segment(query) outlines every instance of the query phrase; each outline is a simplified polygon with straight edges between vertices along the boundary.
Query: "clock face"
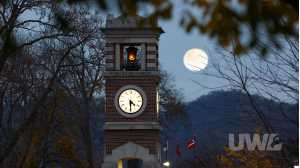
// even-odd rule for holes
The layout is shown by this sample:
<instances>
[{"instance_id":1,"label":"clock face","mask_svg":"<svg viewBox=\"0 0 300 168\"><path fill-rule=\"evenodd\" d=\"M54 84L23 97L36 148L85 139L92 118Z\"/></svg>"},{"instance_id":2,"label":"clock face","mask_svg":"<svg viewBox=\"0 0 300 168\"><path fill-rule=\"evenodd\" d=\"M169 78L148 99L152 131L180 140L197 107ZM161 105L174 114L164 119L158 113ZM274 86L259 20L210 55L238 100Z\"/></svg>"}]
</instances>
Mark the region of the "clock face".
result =
<instances>
[{"instance_id":1,"label":"clock face","mask_svg":"<svg viewBox=\"0 0 300 168\"><path fill-rule=\"evenodd\" d=\"M118 103L121 110L129 114L138 112L141 108L143 104L143 98L141 94L137 90L133 89L125 89L119 96Z\"/></svg>"},{"instance_id":2,"label":"clock face","mask_svg":"<svg viewBox=\"0 0 300 168\"><path fill-rule=\"evenodd\" d=\"M117 111L122 115L126 117L135 117L137 116L144 111L146 104L146 96L143 90L140 88L134 85L127 85L123 87L117 92L117 93L115 97L115 103Z\"/></svg>"}]
</instances>

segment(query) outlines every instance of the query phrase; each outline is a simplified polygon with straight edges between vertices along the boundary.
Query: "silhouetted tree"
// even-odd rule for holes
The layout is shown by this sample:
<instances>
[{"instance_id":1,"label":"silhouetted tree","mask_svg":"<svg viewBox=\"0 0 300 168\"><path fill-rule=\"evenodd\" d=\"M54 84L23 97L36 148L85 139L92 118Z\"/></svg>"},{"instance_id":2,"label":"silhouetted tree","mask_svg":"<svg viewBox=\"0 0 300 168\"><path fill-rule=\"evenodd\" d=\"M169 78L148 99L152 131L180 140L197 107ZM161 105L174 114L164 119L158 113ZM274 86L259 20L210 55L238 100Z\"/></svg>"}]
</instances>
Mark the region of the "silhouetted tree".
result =
<instances>
[{"instance_id":1,"label":"silhouetted tree","mask_svg":"<svg viewBox=\"0 0 300 168\"><path fill-rule=\"evenodd\" d=\"M262 127L266 131L270 133L277 132L275 123L271 123L269 118L266 117L266 108L272 109L272 104L260 104L258 100L256 100L257 95L268 98L280 104L278 111L272 111L280 114L286 121L294 127L299 128L297 119L290 117L299 115L298 109L289 109L285 108L286 102L298 105L298 84L299 80L298 76L299 56L298 41L285 38L280 41L286 46L284 49L278 49L271 45L270 45L270 55L263 59L259 57L259 52L255 52L249 53L247 57L242 57L240 58L236 57L235 53L229 50L220 50L220 56L225 59L222 61L212 63L214 68L209 72L203 74L208 75L225 81L228 89L235 89L240 90L246 94L258 122L257 127ZM286 166L290 166L296 156L290 156L293 151L284 146L281 152L281 156L276 160ZM298 139L298 135L293 135L289 137L291 141Z\"/></svg>"},{"instance_id":2,"label":"silhouetted tree","mask_svg":"<svg viewBox=\"0 0 300 168\"><path fill-rule=\"evenodd\" d=\"M24 47L20 53L14 57L8 57L1 72L1 112L1 141L0 160L2 167L16 167L20 166L37 167L54 167L73 164L79 167L94 167L97 159L93 157L94 149L91 131L90 117L91 113L96 113L95 109L97 105L96 98L99 97L102 87L103 56L100 28L102 24L101 20L90 14L86 8L70 7L59 9L63 16L69 20L68 25L71 29L66 33L59 27L59 23L53 22L54 26L46 27L39 27L38 32L40 29L43 34L54 33L63 33L64 35L44 39L29 46ZM20 33L20 37L26 36L27 31ZM35 4L41 3L38 1L29 1ZM56 19L45 22L50 24Z\"/></svg>"}]
</instances>

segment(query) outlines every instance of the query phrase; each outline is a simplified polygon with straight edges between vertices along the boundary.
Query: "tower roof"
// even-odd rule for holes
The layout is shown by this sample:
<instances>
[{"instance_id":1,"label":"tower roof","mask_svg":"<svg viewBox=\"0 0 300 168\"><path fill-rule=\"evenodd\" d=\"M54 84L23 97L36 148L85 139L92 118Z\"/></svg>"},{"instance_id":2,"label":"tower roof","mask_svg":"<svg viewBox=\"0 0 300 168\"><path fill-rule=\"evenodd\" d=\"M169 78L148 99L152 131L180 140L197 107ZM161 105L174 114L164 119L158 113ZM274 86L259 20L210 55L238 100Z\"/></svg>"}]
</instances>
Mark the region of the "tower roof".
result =
<instances>
[{"instance_id":1,"label":"tower roof","mask_svg":"<svg viewBox=\"0 0 300 168\"><path fill-rule=\"evenodd\" d=\"M150 29L157 30L161 33L165 33L164 32L157 24L157 21L152 22L148 19L144 17L136 15L136 16L121 15L117 17L113 17L113 16L109 14L106 19L106 25L104 29Z\"/></svg>"},{"instance_id":2,"label":"tower roof","mask_svg":"<svg viewBox=\"0 0 300 168\"><path fill-rule=\"evenodd\" d=\"M143 23L143 25L142 27L152 27L148 24L144 24L143 22L147 20L143 17L139 16L127 16L123 15L116 17L114 17L110 15L108 15L106 21L106 28L135 28L140 27L142 26L139 24Z\"/></svg>"}]
</instances>

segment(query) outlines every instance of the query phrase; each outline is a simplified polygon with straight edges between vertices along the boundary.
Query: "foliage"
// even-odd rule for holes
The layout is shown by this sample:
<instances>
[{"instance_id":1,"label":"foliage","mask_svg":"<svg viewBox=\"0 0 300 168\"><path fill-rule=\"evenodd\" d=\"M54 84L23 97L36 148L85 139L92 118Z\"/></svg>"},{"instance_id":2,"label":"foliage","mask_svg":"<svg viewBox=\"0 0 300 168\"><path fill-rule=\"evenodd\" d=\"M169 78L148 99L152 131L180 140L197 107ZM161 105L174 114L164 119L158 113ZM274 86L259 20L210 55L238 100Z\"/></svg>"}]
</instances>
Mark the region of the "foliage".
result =
<instances>
[{"instance_id":1,"label":"foliage","mask_svg":"<svg viewBox=\"0 0 300 168\"><path fill-rule=\"evenodd\" d=\"M267 154L260 151L245 151L247 150L240 151L233 151L227 148L225 148L225 153L222 155L217 156L217 159L219 163L220 167L229 168L274 168L274 165L272 161L267 155Z\"/></svg>"},{"instance_id":2,"label":"foliage","mask_svg":"<svg viewBox=\"0 0 300 168\"><path fill-rule=\"evenodd\" d=\"M293 1L275 0L245 0L233 1L219 0L215 1L199 0L186 0L191 6L195 6L203 10L203 17L199 19L197 15L188 10L185 11L185 15L181 18L181 23L187 31L191 31L193 29L197 29L201 32L213 38L216 38L219 44L224 47L232 46L235 54L241 54L253 48L259 49L263 57L269 49L267 45L271 44L279 48L283 47L279 40L281 36L293 37L298 38L298 32L297 28L298 20L298 9L294 6Z\"/></svg>"},{"instance_id":3,"label":"foliage","mask_svg":"<svg viewBox=\"0 0 300 168\"><path fill-rule=\"evenodd\" d=\"M110 6L116 6L120 13L127 15L135 15L141 12L146 13L149 20L153 23L158 19L171 19L177 15L174 11L173 6L178 5L182 5L184 8L183 15L179 16L179 23L188 33L195 29L204 34L217 41L220 46L227 47L232 47L237 55L245 53L253 49L259 50L262 56L266 55L269 50L267 44L272 44L278 48L282 48L283 46L278 39L283 36L298 39L298 10L299 1L291 0L240 0L236 1L232 0L228 1L229 0L183 0L179 3L175 1L165 0L119 0L114 2L106 0L97 0L100 9L110 12ZM92 0L64 0L70 3L79 2L87 2Z\"/></svg>"}]
</instances>

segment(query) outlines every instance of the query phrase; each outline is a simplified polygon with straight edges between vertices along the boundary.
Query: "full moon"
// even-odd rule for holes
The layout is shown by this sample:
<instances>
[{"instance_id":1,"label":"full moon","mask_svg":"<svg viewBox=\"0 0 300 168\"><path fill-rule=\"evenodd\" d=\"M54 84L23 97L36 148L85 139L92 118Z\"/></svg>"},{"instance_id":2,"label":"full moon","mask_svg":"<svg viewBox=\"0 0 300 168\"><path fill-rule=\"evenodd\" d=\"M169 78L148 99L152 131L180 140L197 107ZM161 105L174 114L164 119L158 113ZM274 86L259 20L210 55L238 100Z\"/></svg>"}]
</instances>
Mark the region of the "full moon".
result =
<instances>
[{"instance_id":1,"label":"full moon","mask_svg":"<svg viewBox=\"0 0 300 168\"><path fill-rule=\"evenodd\" d=\"M203 50L195 48L188 50L185 54L183 58L183 61L186 68L191 71L195 72L200 71L206 68L206 67L208 63L208 58L207 54Z\"/></svg>"}]
</instances>

